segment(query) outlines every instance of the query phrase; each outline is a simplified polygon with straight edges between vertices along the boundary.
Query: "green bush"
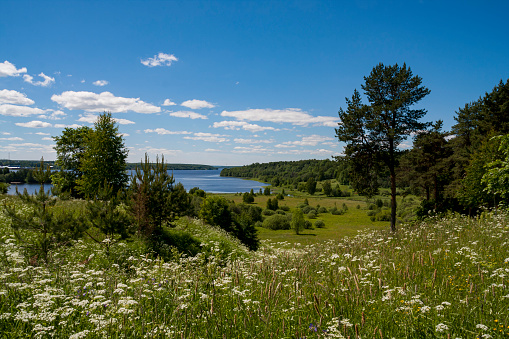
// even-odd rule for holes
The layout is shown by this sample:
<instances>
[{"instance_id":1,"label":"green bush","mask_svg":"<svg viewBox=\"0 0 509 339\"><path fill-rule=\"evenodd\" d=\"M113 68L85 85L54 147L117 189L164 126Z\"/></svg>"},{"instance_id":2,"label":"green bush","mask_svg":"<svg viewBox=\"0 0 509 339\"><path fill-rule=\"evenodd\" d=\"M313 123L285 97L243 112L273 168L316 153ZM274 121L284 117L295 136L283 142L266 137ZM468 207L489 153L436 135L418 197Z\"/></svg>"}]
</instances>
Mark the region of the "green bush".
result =
<instances>
[{"instance_id":1,"label":"green bush","mask_svg":"<svg viewBox=\"0 0 509 339\"><path fill-rule=\"evenodd\" d=\"M316 222L315 220L314 226L317 228L322 228L326 225L325 224L322 220L317 220Z\"/></svg>"},{"instance_id":2,"label":"green bush","mask_svg":"<svg viewBox=\"0 0 509 339\"><path fill-rule=\"evenodd\" d=\"M317 215L315 210L312 210L308 212L307 217L310 219L314 219L318 216Z\"/></svg>"},{"instance_id":3,"label":"green bush","mask_svg":"<svg viewBox=\"0 0 509 339\"><path fill-rule=\"evenodd\" d=\"M271 216L275 214L276 214L276 212L272 210L268 209L264 209L262 212L263 215L266 216Z\"/></svg>"},{"instance_id":4,"label":"green bush","mask_svg":"<svg viewBox=\"0 0 509 339\"><path fill-rule=\"evenodd\" d=\"M328 212L326 207L321 206L323 207L318 208L318 213L326 213Z\"/></svg>"},{"instance_id":5,"label":"green bush","mask_svg":"<svg viewBox=\"0 0 509 339\"><path fill-rule=\"evenodd\" d=\"M263 222L263 227L273 230L286 230L290 229L291 225L289 220L288 217L280 214L274 214L274 215L267 217Z\"/></svg>"}]
</instances>

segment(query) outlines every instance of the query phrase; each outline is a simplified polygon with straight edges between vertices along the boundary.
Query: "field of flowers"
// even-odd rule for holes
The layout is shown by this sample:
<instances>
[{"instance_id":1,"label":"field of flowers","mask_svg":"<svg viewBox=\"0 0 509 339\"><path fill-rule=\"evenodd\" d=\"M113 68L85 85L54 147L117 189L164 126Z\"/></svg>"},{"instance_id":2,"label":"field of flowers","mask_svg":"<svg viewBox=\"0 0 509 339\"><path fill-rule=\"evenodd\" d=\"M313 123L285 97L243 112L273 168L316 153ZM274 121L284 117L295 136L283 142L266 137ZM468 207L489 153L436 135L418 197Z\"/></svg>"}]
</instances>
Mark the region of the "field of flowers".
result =
<instances>
[{"instance_id":1,"label":"field of flowers","mask_svg":"<svg viewBox=\"0 0 509 339\"><path fill-rule=\"evenodd\" d=\"M418 225L401 225L396 235L386 231L364 231L355 236L304 246L265 242L257 252L250 252L228 236L195 220L181 219L176 227L200 233L205 251L194 257L176 255L173 261L165 262L143 254L132 242L118 243L107 256L102 246L83 240L54 254L52 264L31 267L22 255L5 217L0 217L0 333L2 338L380 338L509 338L509 214L489 212L476 219L454 216L443 219L432 219Z\"/></svg>"}]
</instances>

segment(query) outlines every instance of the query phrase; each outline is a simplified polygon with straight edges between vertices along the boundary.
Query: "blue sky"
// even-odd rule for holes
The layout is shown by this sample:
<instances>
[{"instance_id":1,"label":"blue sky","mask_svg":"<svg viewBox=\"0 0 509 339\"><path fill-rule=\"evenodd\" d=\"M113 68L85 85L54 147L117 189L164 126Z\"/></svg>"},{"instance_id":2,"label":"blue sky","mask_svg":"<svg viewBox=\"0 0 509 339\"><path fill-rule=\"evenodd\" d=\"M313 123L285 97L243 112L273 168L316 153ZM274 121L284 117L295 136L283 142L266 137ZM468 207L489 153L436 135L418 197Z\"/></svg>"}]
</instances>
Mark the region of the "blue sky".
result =
<instances>
[{"instance_id":1,"label":"blue sky","mask_svg":"<svg viewBox=\"0 0 509 339\"><path fill-rule=\"evenodd\" d=\"M369 73L380 62L388 65L406 63L432 92L416 107L428 109L425 121L443 120L446 130L453 125L456 110L509 78L509 26L507 22L509 1L254 1L45 1L1 0L0 8L0 158L55 160L52 136L58 136L65 127L82 125L91 126L96 116L103 111L111 111L129 149L129 161L138 162L146 152L152 159L163 153L166 162L220 165L236 165L283 160L322 159L341 154L342 146L335 137L334 127L339 123L337 112ZM410 138L402 147L410 146Z\"/></svg>"}]
</instances>

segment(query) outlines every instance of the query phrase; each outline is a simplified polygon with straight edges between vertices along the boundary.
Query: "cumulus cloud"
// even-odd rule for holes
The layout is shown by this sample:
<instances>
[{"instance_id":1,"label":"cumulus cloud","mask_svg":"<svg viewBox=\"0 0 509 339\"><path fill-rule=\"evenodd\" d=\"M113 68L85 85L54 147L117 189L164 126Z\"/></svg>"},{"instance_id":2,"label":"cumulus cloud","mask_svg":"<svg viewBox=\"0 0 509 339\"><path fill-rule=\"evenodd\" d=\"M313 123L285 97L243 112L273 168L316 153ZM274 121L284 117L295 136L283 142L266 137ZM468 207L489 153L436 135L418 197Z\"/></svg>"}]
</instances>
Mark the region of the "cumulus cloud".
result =
<instances>
[{"instance_id":1,"label":"cumulus cloud","mask_svg":"<svg viewBox=\"0 0 509 339\"><path fill-rule=\"evenodd\" d=\"M276 147L280 147L303 146L315 146L319 144L319 143L323 143L327 141L333 140L333 138L320 135L313 135L309 136L305 136L299 141L288 141L276 146Z\"/></svg>"},{"instance_id":2,"label":"cumulus cloud","mask_svg":"<svg viewBox=\"0 0 509 339\"><path fill-rule=\"evenodd\" d=\"M198 132L200 133L194 133L194 136L188 136L184 137L184 139L197 140L209 142L223 142L230 141L224 135L208 133Z\"/></svg>"},{"instance_id":3,"label":"cumulus cloud","mask_svg":"<svg viewBox=\"0 0 509 339\"><path fill-rule=\"evenodd\" d=\"M24 123L16 123L14 124L21 127L34 128L45 128L52 127L52 124L49 124L51 123L35 120L32 121Z\"/></svg>"},{"instance_id":4,"label":"cumulus cloud","mask_svg":"<svg viewBox=\"0 0 509 339\"><path fill-rule=\"evenodd\" d=\"M18 92L14 90L10 90L4 89L5 90L0 90L0 104L7 104L26 105L30 105L34 104L34 101L28 98L25 94Z\"/></svg>"},{"instance_id":5,"label":"cumulus cloud","mask_svg":"<svg viewBox=\"0 0 509 339\"><path fill-rule=\"evenodd\" d=\"M172 62L176 62L179 59L172 54L159 53L152 58L148 58L144 60L142 58L141 63L144 65L149 67L162 66L171 66Z\"/></svg>"},{"instance_id":6,"label":"cumulus cloud","mask_svg":"<svg viewBox=\"0 0 509 339\"><path fill-rule=\"evenodd\" d=\"M94 82L93 81L93 85L103 87L101 86L105 86L109 84L109 82L105 80L98 80Z\"/></svg>"},{"instance_id":7,"label":"cumulus cloud","mask_svg":"<svg viewBox=\"0 0 509 339\"><path fill-rule=\"evenodd\" d=\"M41 72L38 76L43 78L45 80L41 81L33 81L33 77L27 74L23 75L23 77L24 81L36 86L48 87L49 86L56 81L55 80L53 77L48 76Z\"/></svg>"},{"instance_id":8,"label":"cumulus cloud","mask_svg":"<svg viewBox=\"0 0 509 339\"><path fill-rule=\"evenodd\" d=\"M215 105L204 100L192 99L194 100L188 100L181 103L181 106L187 107L191 109L196 109L211 108L215 107Z\"/></svg>"},{"instance_id":9,"label":"cumulus cloud","mask_svg":"<svg viewBox=\"0 0 509 339\"><path fill-rule=\"evenodd\" d=\"M9 137L7 138L0 138L0 141L21 141L25 139L18 137Z\"/></svg>"},{"instance_id":10,"label":"cumulus cloud","mask_svg":"<svg viewBox=\"0 0 509 339\"><path fill-rule=\"evenodd\" d=\"M191 132L183 131L170 131L163 128L157 128L155 129L145 129L144 132L147 133L156 133L160 135L171 135L188 134L192 134Z\"/></svg>"},{"instance_id":11,"label":"cumulus cloud","mask_svg":"<svg viewBox=\"0 0 509 339\"><path fill-rule=\"evenodd\" d=\"M228 117L232 117L242 121L246 120L251 121L264 121L278 123L289 123L294 125L305 126L311 124L321 126L326 126L333 127L337 126L339 119L333 117L319 116L315 117L297 108L288 108L283 110L265 109L250 109L242 111L223 111L220 116Z\"/></svg>"},{"instance_id":12,"label":"cumulus cloud","mask_svg":"<svg viewBox=\"0 0 509 339\"><path fill-rule=\"evenodd\" d=\"M251 139L237 138L233 140L236 143L245 144L249 144L266 143L273 143L275 142L274 139Z\"/></svg>"},{"instance_id":13,"label":"cumulus cloud","mask_svg":"<svg viewBox=\"0 0 509 339\"><path fill-rule=\"evenodd\" d=\"M26 152L38 152L53 153L57 152L53 149L53 145L47 145L35 143L21 143L17 144L9 144L7 148L10 151L15 151L22 150Z\"/></svg>"},{"instance_id":14,"label":"cumulus cloud","mask_svg":"<svg viewBox=\"0 0 509 339\"><path fill-rule=\"evenodd\" d=\"M50 134L51 133L37 132L33 134L44 136L49 136Z\"/></svg>"},{"instance_id":15,"label":"cumulus cloud","mask_svg":"<svg viewBox=\"0 0 509 339\"><path fill-rule=\"evenodd\" d=\"M164 103L161 105L166 106L172 106L177 105L174 101L173 103L170 99L165 99Z\"/></svg>"},{"instance_id":16,"label":"cumulus cloud","mask_svg":"<svg viewBox=\"0 0 509 339\"><path fill-rule=\"evenodd\" d=\"M208 119L207 116L193 112L187 111L180 111L176 112L172 112L168 115L175 117L185 118L196 119Z\"/></svg>"},{"instance_id":17,"label":"cumulus cloud","mask_svg":"<svg viewBox=\"0 0 509 339\"><path fill-rule=\"evenodd\" d=\"M252 147L237 146L236 148L235 146L232 152L235 153L249 154L252 153L265 153L270 152L270 150L262 147L260 146L250 146Z\"/></svg>"},{"instance_id":18,"label":"cumulus cloud","mask_svg":"<svg viewBox=\"0 0 509 339\"><path fill-rule=\"evenodd\" d=\"M55 124L54 127L57 128L73 128L73 129L82 127L82 125L76 124Z\"/></svg>"},{"instance_id":19,"label":"cumulus cloud","mask_svg":"<svg viewBox=\"0 0 509 339\"><path fill-rule=\"evenodd\" d=\"M220 122L214 122L213 126L211 127L218 128L223 128L227 130L238 130L243 129L254 133L257 132L267 130L278 131L280 130L273 127L265 127L255 124L251 124L244 121L222 121Z\"/></svg>"},{"instance_id":20,"label":"cumulus cloud","mask_svg":"<svg viewBox=\"0 0 509 339\"><path fill-rule=\"evenodd\" d=\"M80 115L80 118L76 121L83 122L84 122L92 124L96 122L99 116L91 113L85 113L84 115ZM121 125L135 124L136 123L130 120L117 118L113 118L113 120L117 123Z\"/></svg>"},{"instance_id":21,"label":"cumulus cloud","mask_svg":"<svg viewBox=\"0 0 509 339\"><path fill-rule=\"evenodd\" d=\"M16 69L15 65L7 61L2 62L4 63L0 63L0 77L6 77L11 76L16 77L22 74L27 72L27 68L24 67L19 69Z\"/></svg>"},{"instance_id":22,"label":"cumulus cloud","mask_svg":"<svg viewBox=\"0 0 509 339\"><path fill-rule=\"evenodd\" d=\"M42 119L56 120L60 120L64 118L66 115L65 113L59 110L57 111L52 111L51 114L48 115L48 114L39 115L38 117ZM50 110L46 111L49 112L50 112Z\"/></svg>"},{"instance_id":23,"label":"cumulus cloud","mask_svg":"<svg viewBox=\"0 0 509 339\"><path fill-rule=\"evenodd\" d=\"M138 98L115 97L111 92L104 92L97 94L92 92L82 91L77 92L73 91L66 91L61 94L52 96L51 100L70 110L85 110L91 112L99 112L108 111L114 113L131 111L139 113L157 113L161 111L161 108L144 102Z\"/></svg>"},{"instance_id":24,"label":"cumulus cloud","mask_svg":"<svg viewBox=\"0 0 509 339\"><path fill-rule=\"evenodd\" d=\"M180 150L174 150L162 148L156 148L152 147L148 146L150 147L144 147L132 149L132 151L135 151L139 153L146 153L148 154L150 158L154 158L157 156L163 155L168 156L175 156L180 154L183 152Z\"/></svg>"},{"instance_id":25,"label":"cumulus cloud","mask_svg":"<svg viewBox=\"0 0 509 339\"><path fill-rule=\"evenodd\" d=\"M20 117L27 117L33 115L39 115L44 114L47 112L43 110L38 108L25 106L20 106L9 104L0 104L0 115Z\"/></svg>"}]
</instances>

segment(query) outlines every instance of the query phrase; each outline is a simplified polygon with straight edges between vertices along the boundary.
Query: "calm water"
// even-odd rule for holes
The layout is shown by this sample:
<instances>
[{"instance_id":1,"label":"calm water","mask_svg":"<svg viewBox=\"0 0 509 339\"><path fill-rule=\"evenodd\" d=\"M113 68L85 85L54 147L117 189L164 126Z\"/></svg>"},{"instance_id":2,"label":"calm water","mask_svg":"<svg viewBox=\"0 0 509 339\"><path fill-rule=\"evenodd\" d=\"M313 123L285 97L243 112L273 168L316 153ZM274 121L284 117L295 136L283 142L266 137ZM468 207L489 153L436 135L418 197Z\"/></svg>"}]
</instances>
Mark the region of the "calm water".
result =
<instances>
[{"instance_id":1,"label":"calm water","mask_svg":"<svg viewBox=\"0 0 509 339\"><path fill-rule=\"evenodd\" d=\"M248 192L252 189L256 192L261 188L265 186L265 184L256 181L239 179L240 178L222 177L219 176L221 169L216 170L178 170L172 171L176 182L181 182L187 190L188 190L194 187L198 187L209 193L227 193ZM22 193L25 187L30 195L40 188L40 184L18 184L18 190ZM16 185L11 185L7 194L15 194ZM45 185L45 190L50 189L52 185Z\"/></svg>"}]
</instances>

